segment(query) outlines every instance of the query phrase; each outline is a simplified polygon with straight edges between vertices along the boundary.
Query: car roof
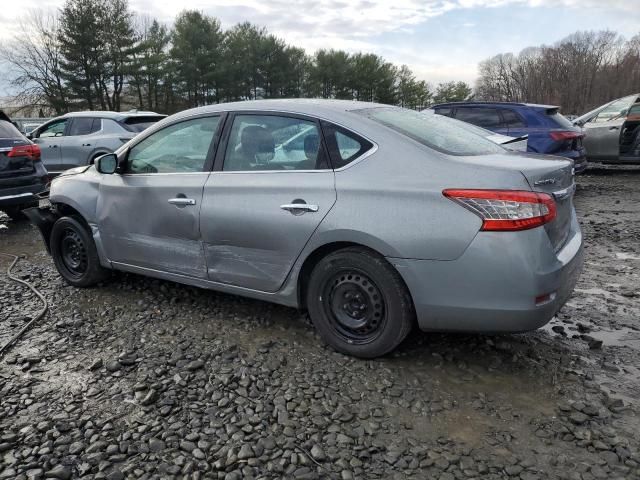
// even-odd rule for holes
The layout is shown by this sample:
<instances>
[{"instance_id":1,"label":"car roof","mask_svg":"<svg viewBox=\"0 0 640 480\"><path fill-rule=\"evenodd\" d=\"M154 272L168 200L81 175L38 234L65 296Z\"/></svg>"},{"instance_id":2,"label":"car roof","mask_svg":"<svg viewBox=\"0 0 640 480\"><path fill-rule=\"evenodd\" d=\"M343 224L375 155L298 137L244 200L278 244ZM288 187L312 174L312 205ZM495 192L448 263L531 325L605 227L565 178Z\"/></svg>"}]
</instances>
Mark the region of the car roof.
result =
<instances>
[{"instance_id":1,"label":"car roof","mask_svg":"<svg viewBox=\"0 0 640 480\"><path fill-rule=\"evenodd\" d=\"M391 105L345 100L319 99L270 99L266 100L255 100L232 102L199 107L181 112L171 117L176 118L202 113L210 113L230 111L250 111L254 110L265 111L273 111L307 115L318 117L327 116L333 116L336 114L344 114L351 111L356 110L379 107L394 107Z\"/></svg>"},{"instance_id":2,"label":"car roof","mask_svg":"<svg viewBox=\"0 0 640 480\"><path fill-rule=\"evenodd\" d=\"M559 109L559 106L542 104L527 103L509 102L488 102L475 101L471 102L450 102L437 104L432 106L431 108L446 106L452 106L450 107L459 106L512 106L529 107L539 109Z\"/></svg>"},{"instance_id":3,"label":"car roof","mask_svg":"<svg viewBox=\"0 0 640 480\"><path fill-rule=\"evenodd\" d=\"M135 117L158 116L164 117L166 115L148 111L134 111L124 112L102 111L82 111L80 112L71 112L63 115L57 118L91 117L108 118L116 120L122 120L128 118Z\"/></svg>"}]
</instances>

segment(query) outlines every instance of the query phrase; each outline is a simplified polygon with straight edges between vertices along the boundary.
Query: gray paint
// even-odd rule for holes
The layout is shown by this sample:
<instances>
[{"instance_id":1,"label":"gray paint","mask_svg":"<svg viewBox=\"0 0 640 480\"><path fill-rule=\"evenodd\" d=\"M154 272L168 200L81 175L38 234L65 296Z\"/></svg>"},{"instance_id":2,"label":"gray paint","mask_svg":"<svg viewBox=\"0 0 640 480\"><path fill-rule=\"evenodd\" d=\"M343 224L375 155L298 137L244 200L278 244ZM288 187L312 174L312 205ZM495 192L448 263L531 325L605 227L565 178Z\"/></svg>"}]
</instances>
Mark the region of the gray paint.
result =
<instances>
[{"instance_id":1,"label":"gray paint","mask_svg":"<svg viewBox=\"0 0 640 480\"><path fill-rule=\"evenodd\" d=\"M576 282L582 259L582 238L569 195L555 227L564 229L566 238L558 245L553 231L541 228L520 232L480 232L480 219L441 195L444 188L485 188L530 190L538 181L554 180L534 189L552 192L574 185L569 161L512 154L460 158L439 153L348 110L372 105L338 101L276 101L249 102L205 107L181 113L161 121L118 150L119 155L154 132L190 116L223 111L264 110L306 114L345 126L376 143L373 153L335 172L220 172L189 174L101 175L92 167L82 174L74 171L52 182L51 203L66 203L79 211L92 227L93 235L105 266L298 307L298 278L304 262L317 249L334 242L349 242L366 246L385 256L399 271L410 290L422 329L444 330L519 331L544 325L564 302ZM295 216L279 207L298 198L320 206L318 211ZM194 206L178 207L166 201L180 193L196 201ZM556 290L555 300L536 307L534 297Z\"/></svg>"}]
</instances>

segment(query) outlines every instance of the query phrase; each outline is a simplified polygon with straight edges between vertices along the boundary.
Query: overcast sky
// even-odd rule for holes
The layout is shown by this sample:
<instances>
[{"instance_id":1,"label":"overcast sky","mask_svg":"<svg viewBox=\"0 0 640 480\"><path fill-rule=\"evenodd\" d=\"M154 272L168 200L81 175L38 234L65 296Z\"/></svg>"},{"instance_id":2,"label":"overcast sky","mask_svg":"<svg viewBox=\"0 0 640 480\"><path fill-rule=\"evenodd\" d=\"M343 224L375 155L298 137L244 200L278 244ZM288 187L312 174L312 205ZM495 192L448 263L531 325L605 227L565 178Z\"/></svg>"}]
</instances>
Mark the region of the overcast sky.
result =
<instances>
[{"instance_id":1,"label":"overcast sky","mask_svg":"<svg viewBox=\"0 0 640 480\"><path fill-rule=\"evenodd\" d=\"M610 29L630 37L640 32L640 0L178 0L130 0L131 8L137 13L149 15L169 24L182 8L198 9L219 18L225 28L246 20L265 27L291 44L303 47L310 53L320 48L335 48L376 53L397 64L407 63L418 77L434 83L451 80L462 80L473 83L476 77L478 62L492 55L503 52L517 52L528 46L553 43L576 30ZM0 40L16 32L18 19L29 9L61 7L65 0L3 0L0 12Z\"/></svg>"}]
</instances>

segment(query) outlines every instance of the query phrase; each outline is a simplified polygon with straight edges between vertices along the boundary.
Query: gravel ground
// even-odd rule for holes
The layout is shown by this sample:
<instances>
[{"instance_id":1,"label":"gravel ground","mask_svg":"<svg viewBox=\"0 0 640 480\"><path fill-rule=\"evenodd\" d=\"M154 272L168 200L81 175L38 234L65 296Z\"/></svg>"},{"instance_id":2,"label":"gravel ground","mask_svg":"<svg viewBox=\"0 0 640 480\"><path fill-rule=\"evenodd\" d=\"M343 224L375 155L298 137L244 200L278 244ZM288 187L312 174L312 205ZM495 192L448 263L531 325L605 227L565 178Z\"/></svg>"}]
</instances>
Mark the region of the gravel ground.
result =
<instances>
[{"instance_id":1,"label":"gravel ground","mask_svg":"<svg viewBox=\"0 0 640 480\"><path fill-rule=\"evenodd\" d=\"M305 315L292 309L132 275L117 274L101 288L81 290L64 285L33 227L0 217L0 251L26 255L15 271L42 290L52 306L46 317L0 360L0 479L79 478L202 478L249 479L254 478L417 479L504 478L530 480L546 478L587 479L640 478L640 170L593 169L580 178L576 203L587 240L587 264L572 299L545 329L526 334L501 336L412 334L395 354L373 361L361 361L332 352L322 344ZM0 304L0 344L37 312L41 304L26 288L7 282L2 274ZM4 272L11 260L0 257L0 271Z\"/></svg>"}]
</instances>

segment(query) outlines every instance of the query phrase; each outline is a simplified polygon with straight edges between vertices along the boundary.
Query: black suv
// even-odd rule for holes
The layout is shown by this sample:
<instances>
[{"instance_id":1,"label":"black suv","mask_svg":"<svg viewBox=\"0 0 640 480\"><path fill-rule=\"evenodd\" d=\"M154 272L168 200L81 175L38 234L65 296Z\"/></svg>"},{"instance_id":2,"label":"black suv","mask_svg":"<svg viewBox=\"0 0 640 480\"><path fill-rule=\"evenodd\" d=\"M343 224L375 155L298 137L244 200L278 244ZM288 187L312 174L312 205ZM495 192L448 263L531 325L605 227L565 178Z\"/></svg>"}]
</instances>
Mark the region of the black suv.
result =
<instances>
[{"instance_id":1,"label":"black suv","mask_svg":"<svg viewBox=\"0 0 640 480\"><path fill-rule=\"evenodd\" d=\"M38 206L38 198L36 194L46 190L49 181L48 174L41 160L41 154L40 147L29 140L12 124L9 118L4 112L0 111L0 209L14 219L22 218L22 210L29 207Z\"/></svg>"}]
</instances>

